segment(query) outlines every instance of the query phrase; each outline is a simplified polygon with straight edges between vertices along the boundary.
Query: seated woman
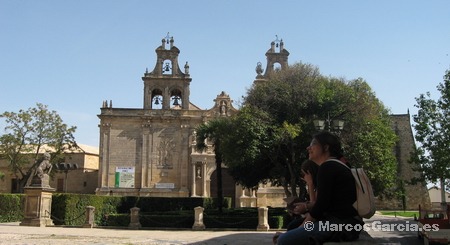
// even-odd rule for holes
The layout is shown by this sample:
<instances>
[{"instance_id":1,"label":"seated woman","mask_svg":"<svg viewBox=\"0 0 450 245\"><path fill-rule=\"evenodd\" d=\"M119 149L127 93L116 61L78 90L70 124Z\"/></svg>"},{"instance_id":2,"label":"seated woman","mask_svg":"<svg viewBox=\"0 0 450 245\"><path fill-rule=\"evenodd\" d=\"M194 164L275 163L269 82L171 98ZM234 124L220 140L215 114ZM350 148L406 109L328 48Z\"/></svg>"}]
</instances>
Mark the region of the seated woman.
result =
<instances>
[{"instance_id":1,"label":"seated woman","mask_svg":"<svg viewBox=\"0 0 450 245\"><path fill-rule=\"evenodd\" d=\"M293 198L295 199L289 202L287 197L284 201L288 202L287 209L288 207L288 213L294 218L287 226L287 231L297 228L302 224L305 218L305 214L311 209L314 204L316 199L317 173L318 169L318 165L314 162L310 160L305 160L301 166L301 174L302 178L306 183L308 191L309 197L309 201L304 202L296 201L300 198ZM282 233L277 231L273 237L273 243L276 244L278 238Z\"/></svg>"},{"instance_id":2,"label":"seated woman","mask_svg":"<svg viewBox=\"0 0 450 245\"><path fill-rule=\"evenodd\" d=\"M317 177L316 179L318 169L318 165L314 162L310 160L307 160L302 163L301 170L301 174L302 178L306 183L307 188L309 196L309 200L305 202L294 202L289 205L292 209L288 208L288 212L290 212L292 216L295 216L295 219L288 224L287 229L288 231L292 229L297 228L303 223L304 218L304 214L310 210L314 204L316 200L316 195Z\"/></svg>"},{"instance_id":3,"label":"seated woman","mask_svg":"<svg viewBox=\"0 0 450 245\"><path fill-rule=\"evenodd\" d=\"M325 242L351 241L355 240L359 237L360 229L351 229L349 228L364 224L352 204L356 201L356 188L354 179L350 169L342 164L330 159L341 159L343 155L341 144L337 136L325 131L323 131L314 136L309 147L307 147L309 158L320 166L317 175L317 191L316 201L309 211L306 215L303 223L298 227L280 235L277 241L277 245L312 244L321 244ZM350 229L330 229L334 225L343 225Z\"/></svg>"}]
</instances>

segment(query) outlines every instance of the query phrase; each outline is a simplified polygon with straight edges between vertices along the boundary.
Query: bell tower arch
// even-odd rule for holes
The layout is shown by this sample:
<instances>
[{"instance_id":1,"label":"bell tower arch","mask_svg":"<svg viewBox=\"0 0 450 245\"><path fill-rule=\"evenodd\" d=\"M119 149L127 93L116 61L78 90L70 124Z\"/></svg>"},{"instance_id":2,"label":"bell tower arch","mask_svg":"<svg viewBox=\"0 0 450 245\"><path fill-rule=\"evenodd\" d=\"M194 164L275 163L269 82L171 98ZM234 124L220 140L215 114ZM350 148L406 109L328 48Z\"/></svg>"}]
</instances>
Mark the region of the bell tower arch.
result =
<instances>
[{"instance_id":1,"label":"bell tower arch","mask_svg":"<svg viewBox=\"0 0 450 245\"><path fill-rule=\"evenodd\" d=\"M270 49L266 52L267 66L266 64L265 74L263 68L262 70L262 66L261 61L257 63L256 71L257 75L254 83L264 82L272 73L278 70L282 70L288 68L288 59L289 53L284 47L284 43L282 39L280 40L276 34L276 40L272 41Z\"/></svg>"},{"instance_id":2,"label":"bell tower arch","mask_svg":"<svg viewBox=\"0 0 450 245\"><path fill-rule=\"evenodd\" d=\"M271 48L266 52L267 62L266 71L264 76L266 77L268 76L273 72L280 69L286 69L288 66L288 60L289 52L285 49L284 48L284 44L283 39L279 40L277 34L276 36L276 40L272 41L271 44Z\"/></svg>"},{"instance_id":3,"label":"bell tower arch","mask_svg":"<svg viewBox=\"0 0 450 245\"><path fill-rule=\"evenodd\" d=\"M161 44L155 51L157 55L156 63L154 69L150 73L147 68L142 79L144 82L144 100L143 109L161 109L165 110L170 109L189 109L190 84L191 80L189 73L189 66L187 62L184 66L184 73L181 71L178 60L178 56L180 51L174 44L174 39L168 33L166 37L162 39Z\"/></svg>"}]
</instances>

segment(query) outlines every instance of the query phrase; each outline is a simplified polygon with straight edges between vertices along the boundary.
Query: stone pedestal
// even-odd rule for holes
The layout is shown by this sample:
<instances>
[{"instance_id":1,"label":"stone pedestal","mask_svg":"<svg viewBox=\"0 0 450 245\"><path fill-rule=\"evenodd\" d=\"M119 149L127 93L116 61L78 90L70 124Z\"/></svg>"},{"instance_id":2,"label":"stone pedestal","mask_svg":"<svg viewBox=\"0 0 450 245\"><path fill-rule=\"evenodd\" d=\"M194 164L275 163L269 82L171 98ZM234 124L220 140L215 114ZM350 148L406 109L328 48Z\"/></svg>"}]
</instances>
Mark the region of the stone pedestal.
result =
<instances>
[{"instance_id":1,"label":"stone pedestal","mask_svg":"<svg viewBox=\"0 0 450 245\"><path fill-rule=\"evenodd\" d=\"M95 224L95 207L93 206L87 206L86 209L86 218L85 222L82 227L85 228L93 228Z\"/></svg>"},{"instance_id":2,"label":"stone pedestal","mask_svg":"<svg viewBox=\"0 0 450 245\"><path fill-rule=\"evenodd\" d=\"M194 207L195 215L195 220L192 229L195 230L205 230L205 226L203 222L203 214L204 208L202 207L196 207L195 209Z\"/></svg>"},{"instance_id":3,"label":"stone pedestal","mask_svg":"<svg viewBox=\"0 0 450 245\"><path fill-rule=\"evenodd\" d=\"M24 188L25 198L26 198L25 203L24 218L20 224L22 226L38 226L36 227L52 226L54 225L51 217L51 213L52 193L56 190L48 185L48 174L41 179L33 179L32 185Z\"/></svg>"},{"instance_id":4,"label":"stone pedestal","mask_svg":"<svg viewBox=\"0 0 450 245\"><path fill-rule=\"evenodd\" d=\"M258 222L257 231L268 231L270 227L269 228L268 219L268 208L264 207L259 207L258 210Z\"/></svg>"},{"instance_id":5,"label":"stone pedestal","mask_svg":"<svg viewBox=\"0 0 450 245\"><path fill-rule=\"evenodd\" d=\"M142 227L140 223L139 217L139 213L140 209L138 207L134 207L130 209L130 221L129 228L132 229L140 229Z\"/></svg>"}]
</instances>

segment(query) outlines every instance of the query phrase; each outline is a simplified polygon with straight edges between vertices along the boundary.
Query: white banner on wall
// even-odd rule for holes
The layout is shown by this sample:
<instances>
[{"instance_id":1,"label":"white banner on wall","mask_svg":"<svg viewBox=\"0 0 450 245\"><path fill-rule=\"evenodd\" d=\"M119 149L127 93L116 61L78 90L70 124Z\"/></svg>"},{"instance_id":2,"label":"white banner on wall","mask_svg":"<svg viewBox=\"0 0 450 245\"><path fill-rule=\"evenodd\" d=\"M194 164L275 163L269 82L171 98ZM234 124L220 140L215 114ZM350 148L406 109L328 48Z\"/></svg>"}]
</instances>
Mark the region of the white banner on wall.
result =
<instances>
[{"instance_id":1,"label":"white banner on wall","mask_svg":"<svg viewBox=\"0 0 450 245\"><path fill-rule=\"evenodd\" d=\"M115 178L115 187L118 188L134 188L135 176L135 167L116 167Z\"/></svg>"}]
</instances>

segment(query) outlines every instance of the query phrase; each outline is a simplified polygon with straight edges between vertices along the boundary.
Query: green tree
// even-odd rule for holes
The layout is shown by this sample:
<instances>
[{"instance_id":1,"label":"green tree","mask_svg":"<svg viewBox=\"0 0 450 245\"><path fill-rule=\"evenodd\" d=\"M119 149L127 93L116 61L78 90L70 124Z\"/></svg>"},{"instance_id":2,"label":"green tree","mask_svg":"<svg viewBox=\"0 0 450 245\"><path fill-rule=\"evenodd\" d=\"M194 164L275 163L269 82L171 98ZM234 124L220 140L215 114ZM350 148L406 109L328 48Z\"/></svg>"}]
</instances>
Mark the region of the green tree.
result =
<instances>
[{"instance_id":1,"label":"green tree","mask_svg":"<svg viewBox=\"0 0 450 245\"><path fill-rule=\"evenodd\" d=\"M59 115L54 111L49 111L47 106L37 102L36 107L25 110L19 110L19 112L5 112L0 115L0 118L4 119L6 127L5 126L4 134L0 136L0 157L8 161L10 171L14 174L18 181L18 189L23 192L23 187L31 180L40 161L41 154L45 147L49 147L52 149L51 156L52 163L57 163L63 159L63 154L65 149L76 146L73 134L77 127L70 127L64 123Z\"/></svg>"},{"instance_id":2,"label":"green tree","mask_svg":"<svg viewBox=\"0 0 450 245\"><path fill-rule=\"evenodd\" d=\"M212 145L214 148L216 167L217 186L218 204L218 209L221 214L223 201L222 168L223 159L222 154L222 149L221 144L224 139L227 135L229 123L227 118L217 118L209 121L204 124L199 125L196 129L197 136L196 137L197 144L196 145L197 149L202 150L207 148L206 140L211 141Z\"/></svg>"},{"instance_id":3,"label":"green tree","mask_svg":"<svg viewBox=\"0 0 450 245\"><path fill-rule=\"evenodd\" d=\"M416 106L419 112L413 116L415 133L415 138L420 144L417 148L415 162L419 164L418 170L422 173L425 180L434 183L440 182L442 195L445 199L445 187L449 185L448 180L450 176L449 164L450 160L450 155L447 153L450 148L450 70L447 70L444 76L444 81L436 87L440 93L441 97L436 101L432 99L430 92L423 94L416 98ZM446 200L442 199L443 204Z\"/></svg>"},{"instance_id":4,"label":"green tree","mask_svg":"<svg viewBox=\"0 0 450 245\"><path fill-rule=\"evenodd\" d=\"M244 106L254 107L269 115L272 124L271 139L266 146L272 155L269 161L259 161L259 168L263 169L271 167L271 173L278 173L278 184L283 185L288 196L295 195L294 183L302 183L299 179L299 166L307 157L306 147L308 146L313 134L317 131L314 127L313 120L318 118L325 119L343 119L346 123L344 130L340 132L347 158L353 165L365 167L374 185L374 190L376 194L386 193L392 191L395 183L396 160L392 150L396 141L396 137L390 125L389 112L377 98L371 88L363 79L348 80L322 76L317 67L307 64L297 63L284 70L274 73L267 82L255 84L248 92L244 100ZM285 185L291 185L290 189Z\"/></svg>"},{"instance_id":5,"label":"green tree","mask_svg":"<svg viewBox=\"0 0 450 245\"><path fill-rule=\"evenodd\" d=\"M297 144L296 139L301 134L301 128L297 125L293 125L286 122L278 126L268 114L254 107L248 106L244 106L237 115L232 117L232 129L226 141L223 142L223 154L230 172L238 183L248 188L256 187L260 183L265 183L270 180L271 183L279 184L284 187L285 193L289 196L298 196L297 189L299 179L289 177L297 175L299 171L295 162L297 158L295 149Z\"/></svg>"},{"instance_id":6,"label":"green tree","mask_svg":"<svg viewBox=\"0 0 450 245\"><path fill-rule=\"evenodd\" d=\"M226 137L221 140L221 149L224 161L230 174L238 184L250 189L255 188L260 183L272 178L276 174L269 172L274 168L271 164L275 162L270 160L272 156L271 149L272 142L271 133L273 131L271 119L268 115L263 112L252 107L244 106L239 112L230 118Z\"/></svg>"}]
</instances>

